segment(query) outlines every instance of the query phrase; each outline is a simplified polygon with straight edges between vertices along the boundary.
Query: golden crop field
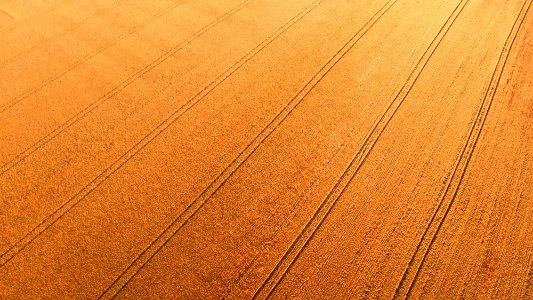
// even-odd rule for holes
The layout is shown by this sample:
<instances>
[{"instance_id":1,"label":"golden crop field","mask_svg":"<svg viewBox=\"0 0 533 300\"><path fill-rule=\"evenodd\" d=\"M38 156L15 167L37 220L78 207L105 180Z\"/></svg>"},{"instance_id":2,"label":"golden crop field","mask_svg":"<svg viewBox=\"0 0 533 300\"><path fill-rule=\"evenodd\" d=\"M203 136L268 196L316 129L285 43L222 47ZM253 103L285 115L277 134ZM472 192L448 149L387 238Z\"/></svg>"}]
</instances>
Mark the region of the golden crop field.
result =
<instances>
[{"instance_id":1,"label":"golden crop field","mask_svg":"<svg viewBox=\"0 0 533 300\"><path fill-rule=\"evenodd\" d=\"M0 299L533 299L533 17L532 0L130 0L0 0Z\"/></svg>"}]
</instances>

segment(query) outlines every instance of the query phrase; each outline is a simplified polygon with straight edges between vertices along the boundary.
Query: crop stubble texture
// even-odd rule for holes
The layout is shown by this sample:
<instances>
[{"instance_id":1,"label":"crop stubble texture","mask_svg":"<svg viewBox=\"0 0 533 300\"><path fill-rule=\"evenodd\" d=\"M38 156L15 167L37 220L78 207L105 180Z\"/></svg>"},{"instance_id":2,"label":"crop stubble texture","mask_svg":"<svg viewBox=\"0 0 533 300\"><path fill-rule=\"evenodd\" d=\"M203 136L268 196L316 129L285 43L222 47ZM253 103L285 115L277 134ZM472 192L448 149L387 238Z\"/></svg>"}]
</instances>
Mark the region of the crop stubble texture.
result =
<instances>
[{"instance_id":1,"label":"crop stubble texture","mask_svg":"<svg viewBox=\"0 0 533 300\"><path fill-rule=\"evenodd\" d=\"M103 0L90 2L62 1L4 1L0 6L0 36L5 45L0 54L0 298L234 298L423 298L517 299L533 297L532 214L532 74L533 20L529 1L450 0L446 1L385 0L347 1L342 0L122 1Z\"/></svg>"}]
</instances>

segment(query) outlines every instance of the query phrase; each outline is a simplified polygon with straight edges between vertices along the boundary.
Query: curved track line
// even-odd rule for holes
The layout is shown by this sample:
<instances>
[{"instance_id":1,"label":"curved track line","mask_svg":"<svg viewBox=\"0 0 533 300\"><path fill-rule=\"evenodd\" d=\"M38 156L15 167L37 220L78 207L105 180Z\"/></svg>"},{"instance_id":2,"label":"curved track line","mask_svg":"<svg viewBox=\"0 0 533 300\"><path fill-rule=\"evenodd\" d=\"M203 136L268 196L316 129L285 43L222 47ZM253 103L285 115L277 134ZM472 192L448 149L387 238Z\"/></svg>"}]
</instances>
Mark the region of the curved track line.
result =
<instances>
[{"instance_id":1,"label":"curved track line","mask_svg":"<svg viewBox=\"0 0 533 300\"><path fill-rule=\"evenodd\" d=\"M429 253L448 215L455 200L469 165L496 93L511 50L519 30L531 5L531 1L526 0L521 9L506 40L485 94L475 118L465 144L458 158L451 177L435 211L404 273L393 298L398 299L406 291L405 298L410 298L414 284L419 277L420 271L425 263ZM419 261L418 266L414 265ZM413 280L408 280L410 276Z\"/></svg>"},{"instance_id":2,"label":"curved track line","mask_svg":"<svg viewBox=\"0 0 533 300\"><path fill-rule=\"evenodd\" d=\"M109 6L95 11L91 14L85 18L44 40L31 47L4 60L0 61L0 68L5 67L6 65L26 56L32 52L46 45L60 37L74 30L83 25L89 21L100 16L104 14L110 10L114 9L120 5L122 1L116 1L115 3Z\"/></svg>"},{"instance_id":3,"label":"curved track line","mask_svg":"<svg viewBox=\"0 0 533 300\"><path fill-rule=\"evenodd\" d=\"M112 286L115 290L111 296L107 296L107 291L103 294L104 298L114 298L120 291L124 289L131 280L169 241L207 202L227 181L237 170L293 111L303 100L309 93L329 72L346 54L356 43L381 17L397 0L390 0L371 17L327 62L304 86L291 100L252 141L209 185L183 212L175 218L173 222L142 252L137 257L116 280ZM316 6L321 1L317 1L309 9L306 13Z\"/></svg>"},{"instance_id":4,"label":"curved track line","mask_svg":"<svg viewBox=\"0 0 533 300\"><path fill-rule=\"evenodd\" d=\"M379 138L409 93L416 82L419 76L448 31L469 0L461 0L428 47L400 90L384 112L375 123L356 154L339 179L323 201L318 209L293 242L275 267L254 295L254 299L267 298L271 296L274 291L284 279L296 260L298 259L323 223L344 192L346 188L355 176L373 148Z\"/></svg>"},{"instance_id":5,"label":"curved track line","mask_svg":"<svg viewBox=\"0 0 533 300\"><path fill-rule=\"evenodd\" d=\"M164 120L131 148L83 188L75 195L57 209L22 238L2 254L0 256L0 268L8 262L34 240L80 202L103 182L118 170L148 144L171 125L180 117L244 64L275 39L278 36L270 36L245 56L213 81L195 96ZM246 0L211 23L211 28L226 19L254 0Z\"/></svg>"},{"instance_id":6,"label":"curved track line","mask_svg":"<svg viewBox=\"0 0 533 300\"><path fill-rule=\"evenodd\" d=\"M61 2L57 4L51 7L50 7L41 13L39 14L32 15L20 21L10 25L4 27L0 29L0 35L1 35L5 34L28 22L34 18L43 16L53 11L66 4L66 3L59 1Z\"/></svg>"},{"instance_id":7,"label":"curved track line","mask_svg":"<svg viewBox=\"0 0 533 300\"><path fill-rule=\"evenodd\" d=\"M55 81L90 59L113 46L128 36L133 34L157 19L166 14L187 1L188 0L181 0L164 9L138 25L136 25L124 33L120 35L114 40L103 45L92 52L86 55L63 70L53 75L36 87L8 102L0 106L0 115L12 107L40 90L49 84ZM139 73L137 73L132 76L135 76Z\"/></svg>"},{"instance_id":8,"label":"curved track line","mask_svg":"<svg viewBox=\"0 0 533 300\"><path fill-rule=\"evenodd\" d=\"M57 127L51 132L5 164L0 169L0 176L1 176L48 143L64 131L79 121L98 107L103 103L117 94L136 80L153 69L160 64L187 46L199 37L223 21L234 12L233 10L222 15L168 51L121 83L87 106L62 124ZM252 0L246 0L246 1L233 9L241 8ZM185 0L174 6L177 6L187 1Z\"/></svg>"}]
</instances>

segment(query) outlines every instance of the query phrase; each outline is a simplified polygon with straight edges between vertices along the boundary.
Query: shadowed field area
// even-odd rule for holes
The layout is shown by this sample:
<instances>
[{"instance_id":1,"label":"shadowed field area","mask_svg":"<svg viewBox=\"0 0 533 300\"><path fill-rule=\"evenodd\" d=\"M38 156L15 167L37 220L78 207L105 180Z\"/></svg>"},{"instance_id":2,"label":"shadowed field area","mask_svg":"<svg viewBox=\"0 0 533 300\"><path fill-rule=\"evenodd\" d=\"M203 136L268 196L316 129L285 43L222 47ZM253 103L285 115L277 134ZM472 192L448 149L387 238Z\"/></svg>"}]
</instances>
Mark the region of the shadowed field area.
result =
<instances>
[{"instance_id":1,"label":"shadowed field area","mask_svg":"<svg viewBox=\"0 0 533 300\"><path fill-rule=\"evenodd\" d=\"M0 0L0 299L488 299L533 299L533 11L530 0L288 0L163 0L141 1L109 0L78 1L66 0L32 1Z\"/></svg>"}]
</instances>

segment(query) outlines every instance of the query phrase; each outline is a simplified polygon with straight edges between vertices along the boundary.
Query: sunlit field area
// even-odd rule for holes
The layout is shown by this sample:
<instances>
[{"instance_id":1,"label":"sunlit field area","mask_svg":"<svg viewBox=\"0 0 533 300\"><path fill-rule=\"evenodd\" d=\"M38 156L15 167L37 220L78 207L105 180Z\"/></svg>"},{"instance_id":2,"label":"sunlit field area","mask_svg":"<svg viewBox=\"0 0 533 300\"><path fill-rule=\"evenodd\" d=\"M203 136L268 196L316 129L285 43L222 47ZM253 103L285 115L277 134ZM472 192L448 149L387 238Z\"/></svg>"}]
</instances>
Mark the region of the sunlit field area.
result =
<instances>
[{"instance_id":1,"label":"sunlit field area","mask_svg":"<svg viewBox=\"0 0 533 300\"><path fill-rule=\"evenodd\" d=\"M528 0L81 0L0 0L0 299L498 299L533 299L533 8Z\"/></svg>"}]
</instances>

